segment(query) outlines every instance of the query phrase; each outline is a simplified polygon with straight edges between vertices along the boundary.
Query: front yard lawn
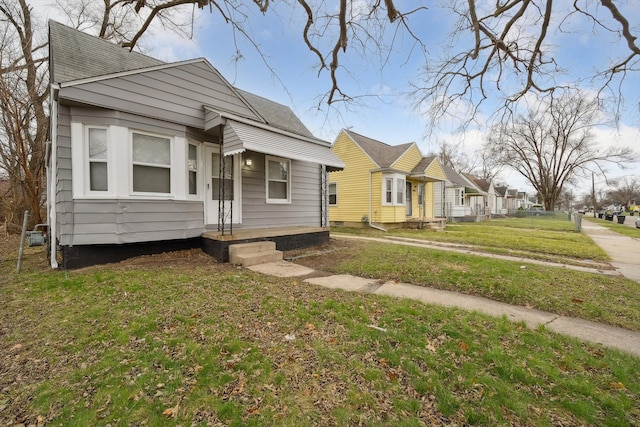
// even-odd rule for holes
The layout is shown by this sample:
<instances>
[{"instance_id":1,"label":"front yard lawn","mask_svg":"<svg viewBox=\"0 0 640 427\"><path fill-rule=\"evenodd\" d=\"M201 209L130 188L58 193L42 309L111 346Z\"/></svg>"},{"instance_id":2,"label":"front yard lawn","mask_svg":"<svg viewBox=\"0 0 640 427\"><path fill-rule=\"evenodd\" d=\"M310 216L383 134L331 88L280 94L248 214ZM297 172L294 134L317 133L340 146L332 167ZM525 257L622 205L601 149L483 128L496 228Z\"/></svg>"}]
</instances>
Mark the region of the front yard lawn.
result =
<instances>
[{"instance_id":1,"label":"front yard lawn","mask_svg":"<svg viewBox=\"0 0 640 427\"><path fill-rule=\"evenodd\" d=\"M574 223L566 219L538 217L497 219L478 223L459 223L447 224L445 230L436 232L425 230L390 230L386 233L371 229L359 229L339 227L332 227L332 232L344 233L379 237L390 236L406 237L436 242L470 245L484 251L503 254L512 254L521 255L528 252L531 258L551 260L561 257L577 260L605 261L609 259L605 252L599 247L585 234L578 232Z\"/></svg>"},{"instance_id":2,"label":"front yard lawn","mask_svg":"<svg viewBox=\"0 0 640 427\"><path fill-rule=\"evenodd\" d=\"M197 250L137 258L126 262L68 272L47 270L42 250L28 249L21 275L15 274L15 241L0 252L0 424L5 425L285 425L289 426L384 425L620 426L640 424L640 359L618 351L584 343L549 332L478 314L385 297L315 287L294 279L277 279L219 263ZM432 273L481 267L485 261L486 259L428 258ZM388 251L372 244L371 249L357 248L365 258L381 250L390 258L431 256L421 251ZM504 282L511 267L492 267L480 271ZM518 268L512 280L531 284L531 294L542 279L527 282ZM405 263L396 268L386 267L399 276L412 272ZM528 266L525 271L544 278L546 274ZM451 275L447 280L463 283L464 277ZM609 298L623 297L612 287ZM567 284L561 277L557 289Z\"/></svg>"}]
</instances>

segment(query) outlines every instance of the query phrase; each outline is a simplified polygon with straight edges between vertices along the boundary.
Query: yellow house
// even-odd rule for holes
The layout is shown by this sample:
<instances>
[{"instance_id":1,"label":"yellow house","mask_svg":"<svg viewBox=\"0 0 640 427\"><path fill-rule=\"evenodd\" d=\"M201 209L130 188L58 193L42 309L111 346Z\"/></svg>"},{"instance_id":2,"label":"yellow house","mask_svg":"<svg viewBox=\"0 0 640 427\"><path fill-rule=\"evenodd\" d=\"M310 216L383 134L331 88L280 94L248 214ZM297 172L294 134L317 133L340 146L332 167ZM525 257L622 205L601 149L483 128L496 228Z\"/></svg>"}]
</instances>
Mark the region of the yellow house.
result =
<instances>
[{"instance_id":1,"label":"yellow house","mask_svg":"<svg viewBox=\"0 0 640 427\"><path fill-rule=\"evenodd\" d=\"M376 227L401 227L405 226L418 227L443 228L447 219L436 216L435 207L437 197L444 197L440 193L444 185L435 185L446 180L446 176L440 163L434 156L424 157L415 143L408 143L394 146L372 139L349 130L342 129L334 143L331 150L346 164L344 170L329 173L329 215L331 223L335 225L370 225Z\"/></svg>"}]
</instances>

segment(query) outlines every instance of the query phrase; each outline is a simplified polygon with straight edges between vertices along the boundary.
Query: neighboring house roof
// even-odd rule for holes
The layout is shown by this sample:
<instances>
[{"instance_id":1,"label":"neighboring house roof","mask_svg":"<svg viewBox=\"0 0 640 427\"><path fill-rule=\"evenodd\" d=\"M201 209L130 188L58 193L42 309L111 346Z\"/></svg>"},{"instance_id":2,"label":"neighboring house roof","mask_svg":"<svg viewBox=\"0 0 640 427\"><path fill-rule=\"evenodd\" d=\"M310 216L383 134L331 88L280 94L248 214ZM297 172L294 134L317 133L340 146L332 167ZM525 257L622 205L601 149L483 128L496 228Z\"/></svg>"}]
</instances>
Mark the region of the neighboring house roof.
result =
<instances>
[{"instance_id":1,"label":"neighboring house roof","mask_svg":"<svg viewBox=\"0 0 640 427\"><path fill-rule=\"evenodd\" d=\"M495 193L501 197L505 197L507 195L507 191L508 187L506 186L498 186L493 188L495 188Z\"/></svg>"},{"instance_id":2,"label":"neighboring house roof","mask_svg":"<svg viewBox=\"0 0 640 427\"><path fill-rule=\"evenodd\" d=\"M424 173L431 163L435 160L436 156L427 156L422 158L420 162L415 166L411 172L413 173L411 174L419 174Z\"/></svg>"},{"instance_id":3,"label":"neighboring house roof","mask_svg":"<svg viewBox=\"0 0 640 427\"><path fill-rule=\"evenodd\" d=\"M507 197L512 198L517 198L518 194L518 190L516 189L508 189L507 192Z\"/></svg>"},{"instance_id":4,"label":"neighboring house roof","mask_svg":"<svg viewBox=\"0 0 640 427\"><path fill-rule=\"evenodd\" d=\"M461 175L467 182L466 188L465 191L470 194L473 193L477 193L486 194L486 190L484 190L480 187L476 181L477 177L476 179L473 175L466 173L461 174Z\"/></svg>"},{"instance_id":5,"label":"neighboring house roof","mask_svg":"<svg viewBox=\"0 0 640 427\"><path fill-rule=\"evenodd\" d=\"M466 180L452 168L448 165L442 164L442 167L445 173L445 175L448 181L455 185L465 187L469 185Z\"/></svg>"},{"instance_id":6,"label":"neighboring house roof","mask_svg":"<svg viewBox=\"0 0 640 427\"><path fill-rule=\"evenodd\" d=\"M464 176L470 181L475 184L475 186L486 193L489 189L491 183L486 180L487 179L482 179L472 175L469 173L465 173Z\"/></svg>"},{"instance_id":7,"label":"neighboring house roof","mask_svg":"<svg viewBox=\"0 0 640 427\"><path fill-rule=\"evenodd\" d=\"M55 21L49 20L50 58L50 81L56 83L61 83L137 70L143 71L147 68L170 64L140 53L130 51L111 42L101 39L64 25ZM289 107L229 85L235 90L245 103L260 115L267 124L276 128L311 138L315 137Z\"/></svg>"},{"instance_id":8,"label":"neighboring house roof","mask_svg":"<svg viewBox=\"0 0 640 427\"><path fill-rule=\"evenodd\" d=\"M415 143L408 143L394 146L372 139L349 130L344 129L344 132L349 135L352 140L358 144L361 148L379 168L388 168Z\"/></svg>"}]
</instances>

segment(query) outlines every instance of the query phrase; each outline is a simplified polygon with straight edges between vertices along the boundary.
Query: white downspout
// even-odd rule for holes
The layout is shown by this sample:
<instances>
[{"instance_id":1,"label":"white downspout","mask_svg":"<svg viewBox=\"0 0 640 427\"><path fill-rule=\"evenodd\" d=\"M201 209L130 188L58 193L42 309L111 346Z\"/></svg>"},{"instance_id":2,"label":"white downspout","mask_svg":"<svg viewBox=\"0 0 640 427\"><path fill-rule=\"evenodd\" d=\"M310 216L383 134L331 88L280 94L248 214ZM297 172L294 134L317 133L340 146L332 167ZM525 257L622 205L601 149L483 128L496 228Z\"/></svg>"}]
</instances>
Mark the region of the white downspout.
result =
<instances>
[{"instance_id":1,"label":"white downspout","mask_svg":"<svg viewBox=\"0 0 640 427\"><path fill-rule=\"evenodd\" d=\"M386 232L387 230L382 227L374 225L372 221L372 174L370 171L369 182L369 212L368 223L369 227L382 231Z\"/></svg>"},{"instance_id":2,"label":"white downspout","mask_svg":"<svg viewBox=\"0 0 640 427\"><path fill-rule=\"evenodd\" d=\"M51 107L50 108L50 125L51 143L49 167L50 171L47 193L47 203L49 212L49 216L48 220L49 224L50 254L50 264L52 268L58 268L57 257L57 223L56 200L57 176L57 125L58 103L55 95L60 88L56 85L51 85L50 96Z\"/></svg>"}]
</instances>

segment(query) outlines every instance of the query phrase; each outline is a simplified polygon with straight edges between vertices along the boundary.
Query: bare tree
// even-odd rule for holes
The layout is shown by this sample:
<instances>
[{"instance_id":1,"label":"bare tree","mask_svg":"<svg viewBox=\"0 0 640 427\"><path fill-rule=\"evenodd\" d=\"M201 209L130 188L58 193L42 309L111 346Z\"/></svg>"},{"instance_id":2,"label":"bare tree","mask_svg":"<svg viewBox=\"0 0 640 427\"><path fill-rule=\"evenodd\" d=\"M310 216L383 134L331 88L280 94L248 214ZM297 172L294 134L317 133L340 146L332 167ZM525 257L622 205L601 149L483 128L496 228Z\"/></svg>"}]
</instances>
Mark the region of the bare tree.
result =
<instances>
[{"instance_id":1,"label":"bare tree","mask_svg":"<svg viewBox=\"0 0 640 427\"><path fill-rule=\"evenodd\" d=\"M2 202L3 215L14 228L20 227L23 210L31 211L31 224L43 222L43 193L46 184L44 170L47 138L49 134L49 120L47 108L48 91L48 63L46 34L42 30L46 26L37 22L27 0L0 0L0 172L7 176L10 183L9 192L3 195ZM79 0L72 2L59 2L76 27L85 29L96 27L100 37L111 39L132 49L150 24L149 18L142 20L129 0L105 0L101 3L84 0ZM161 9L154 14L156 19L175 31L186 28L167 11Z\"/></svg>"},{"instance_id":2,"label":"bare tree","mask_svg":"<svg viewBox=\"0 0 640 427\"><path fill-rule=\"evenodd\" d=\"M451 31L445 53L425 65L425 84L416 84L418 99L430 107L430 116L435 120L447 114L455 114L461 104L471 109L470 116L460 119L463 124L476 115L480 106L488 99L502 101L502 112L508 116L513 112L513 106L525 95L531 93L544 94L590 82L600 95L607 91L613 95L619 112L624 98L621 83L629 72L637 72L640 61L640 45L638 41L638 27L632 26L627 18L636 4L621 4L612 0L583 0L570 3L558 0L539 2L524 0L499 0L495 2L477 2L473 0L453 0L446 5L459 20ZM594 67L583 74L581 82L566 80L570 65L559 62L551 36L570 35L574 40L586 31L624 48L613 51L610 58L594 58Z\"/></svg>"},{"instance_id":3,"label":"bare tree","mask_svg":"<svg viewBox=\"0 0 640 427\"><path fill-rule=\"evenodd\" d=\"M16 213L28 208L35 222L41 222L41 199L44 182L45 141L48 135L48 116L45 107L45 101L47 97L47 84L45 74L46 57L43 53L45 45L38 43L34 36L31 17L31 11L25 0L13 1L3 0L0 4L0 17L2 17L0 61L0 118L2 126L0 133L0 166L8 176L11 187L8 201L13 215L6 215L10 219L14 219Z\"/></svg>"},{"instance_id":4,"label":"bare tree","mask_svg":"<svg viewBox=\"0 0 640 427\"><path fill-rule=\"evenodd\" d=\"M431 155L436 156L441 163L453 169L459 173L470 173L475 169L476 165L472 158L461 141L457 142L452 142L440 141L436 143L436 150Z\"/></svg>"},{"instance_id":5,"label":"bare tree","mask_svg":"<svg viewBox=\"0 0 640 427\"><path fill-rule=\"evenodd\" d=\"M627 6L608 0L579 0L570 4L559 0L547 0L541 3L528 0L499 0L493 3L470 0L457 0L402 9L392 0L365 3L352 0L339 0L337 7L331 2L304 0L277 3L266 0L255 0L251 2L199 0L80 0L58 2L76 28L91 29L100 37L111 39L130 49L135 49L154 22L189 35L191 20L176 19L174 13L185 8L200 9L217 14L234 30L234 36L245 37L260 53L260 44L250 33L250 7L264 14L277 6L297 13L301 41L315 57L318 75L329 74L329 83L322 99L329 104L351 100L364 94L351 94L342 90L341 80L352 77L343 65L345 54L359 53L369 62L377 58L376 68L384 68L396 52L399 41L409 42L409 49L400 55L420 55L425 61L425 82L416 84L416 96L429 106L434 119L456 110L459 105L470 105L470 113L461 118L461 123L469 123L484 100L496 95L508 110L527 93L551 93L563 86L555 80L566 70L553 55L549 34L573 31L566 23L578 18L587 23L588 31L599 31L599 36L624 42L611 58L604 58L594 66L591 76L597 79L601 91L609 89L620 105L623 99L620 83L628 73L637 71L640 56L637 29L629 23ZM1 147L6 155L3 166L17 187L16 204L32 207L39 222L41 215L36 207L41 198L43 183L42 167L47 130L46 111L46 44L37 44L28 0L0 0L0 36L3 42L0 68L3 126ZM426 41L413 17L441 13L443 9L458 18L448 38L448 49L434 57L427 49L432 40ZM12 164L12 149L21 152L23 165Z\"/></svg>"},{"instance_id":6,"label":"bare tree","mask_svg":"<svg viewBox=\"0 0 640 427\"><path fill-rule=\"evenodd\" d=\"M534 107L530 107L526 115L517 117L514 121L495 126L492 130L485 147L499 163L511 168L524 177L538 192L546 209L553 210L565 184L570 183L580 174L584 174L591 168L596 168L605 173L605 164L614 163L621 167L634 160L633 152L629 148L621 147L600 148L593 138L591 129L599 113L598 100L589 100L585 93L569 91L557 98L546 98Z\"/></svg>"},{"instance_id":7,"label":"bare tree","mask_svg":"<svg viewBox=\"0 0 640 427\"><path fill-rule=\"evenodd\" d=\"M633 178L630 179L626 177L619 180L612 182L613 188L608 193L608 197L613 203L624 206L628 206L633 203L640 203L640 184L637 179Z\"/></svg>"}]
</instances>

